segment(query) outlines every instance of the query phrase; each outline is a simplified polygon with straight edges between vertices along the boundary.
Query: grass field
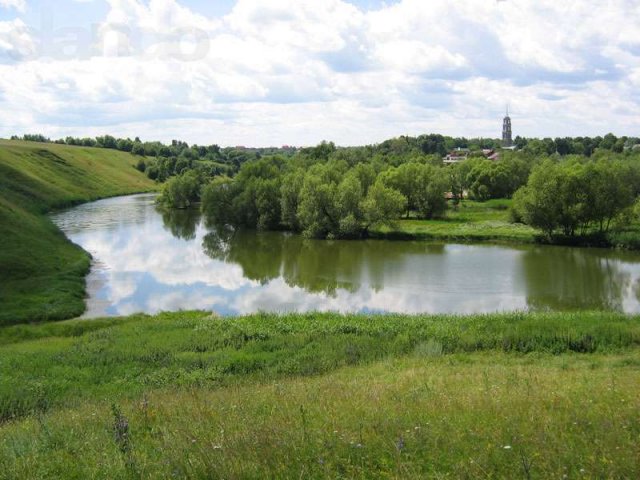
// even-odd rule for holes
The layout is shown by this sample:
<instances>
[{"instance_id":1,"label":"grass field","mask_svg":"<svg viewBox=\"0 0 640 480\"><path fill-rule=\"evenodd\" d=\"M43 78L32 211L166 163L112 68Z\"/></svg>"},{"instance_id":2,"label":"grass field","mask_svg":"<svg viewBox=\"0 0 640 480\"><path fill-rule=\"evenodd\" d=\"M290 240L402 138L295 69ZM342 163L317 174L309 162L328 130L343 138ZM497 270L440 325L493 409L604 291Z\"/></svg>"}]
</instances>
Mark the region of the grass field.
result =
<instances>
[{"instance_id":1,"label":"grass field","mask_svg":"<svg viewBox=\"0 0 640 480\"><path fill-rule=\"evenodd\" d=\"M640 372L640 318L604 313L564 314L523 314L452 317L301 315L261 315L224 319L194 312L91 321L71 321L0 328L0 478L547 478L638 478L640 429L638 380Z\"/></svg>"},{"instance_id":2,"label":"grass field","mask_svg":"<svg viewBox=\"0 0 640 480\"><path fill-rule=\"evenodd\" d=\"M137 161L133 155L110 150L0 140L0 226L2 234L2 247L0 251L0 325L29 321L68 318L82 313L84 306L84 277L89 267L89 257L84 251L69 242L44 214L50 210L105 197L151 190L156 186L134 167Z\"/></svg>"},{"instance_id":3,"label":"grass field","mask_svg":"<svg viewBox=\"0 0 640 480\"><path fill-rule=\"evenodd\" d=\"M484 242L533 243L539 233L534 229L525 225L511 223L509 209L511 204L511 200L501 199L481 203L469 200L464 201L457 208L451 205L444 219L430 220L408 219L399 220L394 227L384 227L372 233L375 237L396 238L433 239L446 241L469 242Z\"/></svg>"}]
</instances>

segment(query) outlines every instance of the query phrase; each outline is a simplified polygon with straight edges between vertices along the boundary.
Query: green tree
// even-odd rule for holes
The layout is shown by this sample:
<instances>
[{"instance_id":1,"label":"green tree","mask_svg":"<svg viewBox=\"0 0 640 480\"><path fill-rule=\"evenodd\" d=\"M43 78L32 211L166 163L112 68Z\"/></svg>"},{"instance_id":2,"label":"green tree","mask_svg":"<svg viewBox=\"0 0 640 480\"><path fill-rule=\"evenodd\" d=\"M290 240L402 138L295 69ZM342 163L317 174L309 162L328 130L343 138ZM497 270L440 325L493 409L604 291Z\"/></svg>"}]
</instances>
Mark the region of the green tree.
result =
<instances>
[{"instance_id":1,"label":"green tree","mask_svg":"<svg viewBox=\"0 0 640 480\"><path fill-rule=\"evenodd\" d=\"M182 209L187 208L200 199L200 182L196 172L191 171L182 175L171 178L164 186L159 202L169 207Z\"/></svg>"},{"instance_id":2,"label":"green tree","mask_svg":"<svg viewBox=\"0 0 640 480\"><path fill-rule=\"evenodd\" d=\"M371 227L382 225L392 225L395 220L399 217L406 208L407 201L406 197L396 190L385 186L382 182L376 182L370 189L365 199L362 203L362 209L364 220L363 231L366 235Z\"/></svg>"},{"instance_id":3,"label":"green tree","mask_svg":"<svg viewBox=\"0 0 640 480\"><path fill-rule=\"evenodd\" d=\"M298 210L301 199L301 191L304 183L305 173L303 169L296 169L283 176L281 190L281 212L283 225L294 231L300 230L300 223L298 219Z\"/></svg>"},{"instance_id":4,"label":"green tree","mask_svg":"<svg viewBox=\"0 0 640 480\"><path fill-rule=\"evenodd\" d=\"M543 231L549 238L559 225L560 208L558 198L559 186L559 178L556 172L556 166L551 160L547 160L534 170L530 176L528 184L517 192L514 197L514 208L518 216L527 224Z\"/></svg>"},{"instance_id":5,"label":"green tree","mask_svg":"<svg viewBox=\"0 0 640 480\"><path fill-rule=\"evenodd\" d=\"M135 155L144 156L145 154L145 150L143 145L139 142L134 142L131 147L131 153Z\"/></svg>"},{"instance_id":6,"label":"green tree","mask_svg":"<svg viewBox=\"0 0 640 480\"><path fill-rule=\"evenodd\" d=\"M209 225L236 226L239 222L239 216L235 209L234 201L239 191L238 186L232 179L225 177L217 177L203 188L201 208L206 222Z\"/></svg>"}]
</instances>

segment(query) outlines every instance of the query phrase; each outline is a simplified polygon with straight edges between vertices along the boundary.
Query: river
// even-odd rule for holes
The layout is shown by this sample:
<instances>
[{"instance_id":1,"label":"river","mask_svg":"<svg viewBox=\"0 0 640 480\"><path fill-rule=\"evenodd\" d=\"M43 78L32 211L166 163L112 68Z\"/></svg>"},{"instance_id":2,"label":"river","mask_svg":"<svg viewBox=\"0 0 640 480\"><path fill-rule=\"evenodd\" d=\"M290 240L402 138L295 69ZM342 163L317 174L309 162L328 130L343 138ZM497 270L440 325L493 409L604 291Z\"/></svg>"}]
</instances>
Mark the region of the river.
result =
<instances>
[{"instance_id":1,"label":"river","mask_svg":"<svg viewBox=\"0 0 640 480\"><path fill-rule=\"evenodd\" d=\"M53 220L71 240L92 254L95 261L87 280L87 318L182 310L211 310L223 315L247 314L260 311L293 312L321 311L467 314L533 310L612 310L630 313L640 313L640 253L544 246L465 245L414 241L331 241L309 240L290 233L207 229L197 211L164 211L156 207L153 195L144 194L103 200L79 206L53 215Z\"/></svg>"}]
</instances>

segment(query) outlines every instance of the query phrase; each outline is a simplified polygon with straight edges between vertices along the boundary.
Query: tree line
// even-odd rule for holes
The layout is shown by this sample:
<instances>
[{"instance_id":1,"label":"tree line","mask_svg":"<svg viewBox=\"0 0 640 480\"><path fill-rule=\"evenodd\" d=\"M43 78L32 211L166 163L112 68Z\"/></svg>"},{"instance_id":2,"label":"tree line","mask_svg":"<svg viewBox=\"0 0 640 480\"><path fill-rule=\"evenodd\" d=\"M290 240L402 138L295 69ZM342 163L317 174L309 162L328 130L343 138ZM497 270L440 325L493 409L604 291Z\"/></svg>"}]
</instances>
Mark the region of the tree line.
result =
<instances>
[{"instance_id":1,"label":"tree line","mask_svg":"<svg viewBox=\"0 0 640 480\"><path fill-rule=\"evenodd\" d=\"M67 138L56 143L115 149L139 154L141 163L137 166L153 179L165 183L161 201L168 206L182 209L200 201L208 221L240 227L290 230L321 238L366 237L372 227L391 224L396 220L409 217L428 219L442 217L448 208L467 198L483 201L496 198L514 198L512 214L514 220L536 227L548 238L559 235L573 237L595 233L606 235L626 213L631 212L640 193L640 148L638 139L611 135L557 139L516 139L519 151L500 151L500 160L488 160L481 150L499 147L498 140L455 138L432 134L415 137L398 137L375 145L341 148L328 141L309 148L253 149L190 145L175 140L168 145L106 136L93 139ZM469 149L469 159L446 167L443 163L443 154L454 148ZM51 140L41 135L25 135L22 140L46 142Z\"/></svg>"},{"instance_id":2,"label":"tree line","mask_svg":"<svg viewBox=\"0 0 640 480\"><path fill-rule=\"evenodd\" d=\"M366 156L355 150L341 151L325 144L296 153L293 157L269 156L243 164L235 176L202 177L191 171L170 179L165 186L161 200L170 206L185 207L199 201L206 219L214 224L270 230L292 230L314 238L362 238L368 236L373 227L391 226L401 218L433 219L443 217L447 210L467 198L483 201L495 198L513 198L512 216L514 221L529 224L549 238L560 235L571 238L595 233L606 235L626 213L631 212L640 193L640 154L630 152L619 154L601 150L590 156L549 156L533 157L525 152L504 152L499 161L477 157L452 165L443 165L441 158L425 154L409 156L404 163L398 163L396 157Z\"/></svg>"}]
</instances>

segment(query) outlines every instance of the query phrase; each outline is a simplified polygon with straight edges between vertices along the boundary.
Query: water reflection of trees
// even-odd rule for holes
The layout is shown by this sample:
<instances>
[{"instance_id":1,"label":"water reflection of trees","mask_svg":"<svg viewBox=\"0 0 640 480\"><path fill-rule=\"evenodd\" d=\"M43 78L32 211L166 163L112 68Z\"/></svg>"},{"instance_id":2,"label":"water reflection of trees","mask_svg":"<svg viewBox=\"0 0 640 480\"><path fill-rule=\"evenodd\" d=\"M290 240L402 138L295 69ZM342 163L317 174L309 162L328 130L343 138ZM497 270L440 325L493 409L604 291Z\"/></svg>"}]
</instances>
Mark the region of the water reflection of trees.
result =
<instances>
[{"instance_id":1,"label":"water reflection of trees","mask_svg":"<svg viewBox=\"0 0 640 480\"><path fill-rule=\"evenodd\" d=\"M625 294L632 282L631 274L623 269L624 254L602 250L586 249L537 247L527 250L523 257L523 266L527 291L527 301L531 309L544 310L570 310L585 309L622 311Z\"/></svg>"},{"instance_id":2,"label":"water reflection of trees","mask_svg":"<svg viewBox=\"0 0 640 480\"><path fill-rule=\"evenodd\" d=\"M289 286L302 288L309 292L335 295L338 289L355 292L365 285L376 292L397 281L419 284L446 276L446 272L439 272L436 268L447 268L445 263L429 262L429 255L445 255L445 246L421 242L393 241L331 241L306 239L298 235L278 232L259 232L218 227L210 229L203 242L203 250L211 258L240 266L247 278L264 284L281 277ZM625 295L630 292L640 298L640 280L631 275L625 264L637 263L638 257L634 254L602 250L543 247L522 247L521 266L522 272L514 278L522 278L529 307L536 310L566 310L591 309L624 310ZM188 240L194 239L202 217L197 209L179 210L161 210L164 226L175 237Z\"/></svg>"},{"instance_id":3,"label":"water reflection of trees","mask_svg":"<svg viewBox=\"0 0 640 480\"><path fill-rule=\"evenodd\" d=\"M185 209L172 209L164 208L159 206L156 210L161 214L164 228L170 232L174 237L185 240L192 240L196 238L196 230L201 220L201 215L200 210L195 208Z\"/></svg>"},{"instance_id":4,"label":"water reflection of trees","mask_svg":"<svg viewBox=\"0 0 640 480\"><path fill-rule=\"evenodd\" d=\"M381 290L385 284L385 278L398 278L410 262L412 255L443 254L445 246L441 245L432 245L419 242L359 241L331 241L306 239L298 235L275 232L261 232L216 228L206 235L203 244L204 251L212 258L241 266L246 277L265 284L274 279L282 277L288 285L303 288L310 292L321 292L334 295L338 289L355 292L364 284L375 290Z\"/></svg>"}]
</instances>

